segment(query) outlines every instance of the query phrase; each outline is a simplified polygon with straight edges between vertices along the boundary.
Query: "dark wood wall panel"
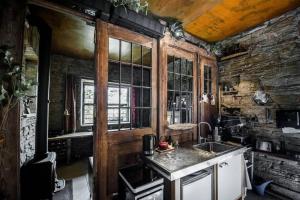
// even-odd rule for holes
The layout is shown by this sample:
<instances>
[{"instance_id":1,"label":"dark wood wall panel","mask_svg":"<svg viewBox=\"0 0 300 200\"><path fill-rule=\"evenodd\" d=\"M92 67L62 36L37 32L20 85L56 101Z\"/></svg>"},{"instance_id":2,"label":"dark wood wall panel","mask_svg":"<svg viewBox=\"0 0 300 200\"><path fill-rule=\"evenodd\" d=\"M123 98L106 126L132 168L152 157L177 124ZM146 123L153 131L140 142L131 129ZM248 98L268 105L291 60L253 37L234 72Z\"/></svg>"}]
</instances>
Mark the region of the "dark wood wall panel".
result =
<instances>
[{"instance_id":1,"label":"dark wood wall panel","mask_svg":"<svg viewBox=\"0 0 300 200\"><path fill-rule=\"evenodd\" d=\"M20 194L19 192L20 184L19 186L20 178L20 119L19 104L14 109L10 111L4 143L0 145L0 199L18 199ZM13 0L9 1L8 0L0 2L0 45L8 45L13 47L12 52L16 62L22 63L23 45L23 36L25 17L25 6L23 1Z\"/></svg>"}]
</instances>

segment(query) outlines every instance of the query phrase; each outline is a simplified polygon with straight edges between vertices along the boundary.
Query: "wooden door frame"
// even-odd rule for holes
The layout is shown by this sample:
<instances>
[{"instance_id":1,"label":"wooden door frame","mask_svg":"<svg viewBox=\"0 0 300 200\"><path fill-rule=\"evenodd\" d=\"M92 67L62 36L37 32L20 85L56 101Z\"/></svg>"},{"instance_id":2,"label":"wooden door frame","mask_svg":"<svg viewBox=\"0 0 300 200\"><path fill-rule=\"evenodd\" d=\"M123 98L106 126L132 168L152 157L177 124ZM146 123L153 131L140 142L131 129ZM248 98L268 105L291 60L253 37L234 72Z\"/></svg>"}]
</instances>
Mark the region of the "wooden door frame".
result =
<instances>
[{"instance_id":1,"label":"wooden door frame","mask_svg":"<svg viewBox=\"0 0 300 200\"><path fill-rule=\"evenodd\" d=\"M96 66L96 124L94 144L94 170L95 180L94 195L95 199L108 199L108 169L109 145L117 145L136 140L140 140L143 135L152 133L157 134L157 53L157 40L115 25L110 24L98 19L96 21L96 46L95 50ZM151 99L152 103L151 116L151 128L133 129L135 130L116 131L109 134L107 127L107 97L108 75L108 45L109 37L141 44L144 46L152 48L152 74L151 79L152 92Z\"/></svg>"},{"instance_id":2,"label":"wooden door frame","mask_svg":"<svg viewBox=\"0 0 300 200\"><path fill-rule=\"evenodd\" d=\"M159 123L158 127L160 136L166 136L168 131L167 126L167 75L167 58L168 54L175 55L193 60L193 95L193 118L192 122L196 123L200 120L198 116L201 111L198 103L199 97L203 90L202 87L202 78L203 80L202 66L203 62L214 63L214 67L216 65L216 61L215 57L209 54L203 49L187 42L183 40L177 40L171 37L170 34L166 34L164 38L160 40L160 45L159 68L159 83L160 87L159 94L159 113L158 120L159 118ZM193 128L192 133L192 139L194 140L197 136L197 128ZM179 131L179 133L186 133L188 134L192 131Z\"/></svg>"}]
</instances>

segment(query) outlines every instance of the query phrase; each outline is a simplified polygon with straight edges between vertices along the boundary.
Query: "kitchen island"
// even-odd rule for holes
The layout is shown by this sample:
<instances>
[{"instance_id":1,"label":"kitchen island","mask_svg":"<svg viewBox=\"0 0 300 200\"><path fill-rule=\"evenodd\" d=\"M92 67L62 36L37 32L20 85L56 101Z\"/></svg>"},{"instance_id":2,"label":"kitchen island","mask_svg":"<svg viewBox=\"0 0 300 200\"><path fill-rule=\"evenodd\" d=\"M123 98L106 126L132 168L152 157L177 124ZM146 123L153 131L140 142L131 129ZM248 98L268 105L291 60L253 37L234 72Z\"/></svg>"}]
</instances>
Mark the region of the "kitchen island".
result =
<instances>
[{"instance_id":1,"label":"kitchen island","mask_svg":"<svg viewBox=\"0 0 300 200\"><path fill-rule=\"evenodd\" d=\"M197 149L190 145L186 147L180 147L171 152L161 153L156 152L151 156L147 156L146 160L151 167L157 171L171 184L168 199L183 200L191 200L195 197L202 197L207 196L207 188L211 188L211 195L202 199L234 200L242 198L244 191L244 185L245 171L243 159L243 154L247 149L246 147L236 146L231 146L232 148L228 151L218 154L212 153ZM184 187L188 181L189 177L195 177L195 174L202 174L200 173L210 175L211 179L205 183L211 185L207 186L202 183L197 186L193 186L190 184L186 187ZM185 188L188 188L188 195L184 195ZM200 194L205 190L206 194ZM200 187L206 187L201 189Z\"/></svg>"}]
</instances>

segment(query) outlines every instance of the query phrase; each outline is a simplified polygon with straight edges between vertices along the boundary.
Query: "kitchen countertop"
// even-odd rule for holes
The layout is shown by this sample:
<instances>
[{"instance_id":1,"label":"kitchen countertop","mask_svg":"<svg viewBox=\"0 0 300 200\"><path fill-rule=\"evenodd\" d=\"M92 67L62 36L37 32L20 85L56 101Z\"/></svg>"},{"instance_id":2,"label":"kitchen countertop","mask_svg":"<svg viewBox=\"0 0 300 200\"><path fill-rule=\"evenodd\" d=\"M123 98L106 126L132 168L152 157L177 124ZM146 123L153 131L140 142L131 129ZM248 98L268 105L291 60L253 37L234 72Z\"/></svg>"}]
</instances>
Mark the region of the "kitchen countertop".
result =
<instances>
[{"instance_id":1,"label":"kitchen countertop","mask_svg":"<svg viewBox=\"0 0 300 200\"><path fill-rule=\"evenodd\" d=\"M230 151L223 154L218 155L214 155L206 152L194 149L190 145L183 147L179 147L173 151L162 153L155 152L154 155L145 157L147 162L155 169L160 172L163 176L171 181L178 179L198 171L214 165L220 162L222 162L232 157L237 155L242 154L248 149L242 146L236 146Z\"/></svg>"}]
</instances>

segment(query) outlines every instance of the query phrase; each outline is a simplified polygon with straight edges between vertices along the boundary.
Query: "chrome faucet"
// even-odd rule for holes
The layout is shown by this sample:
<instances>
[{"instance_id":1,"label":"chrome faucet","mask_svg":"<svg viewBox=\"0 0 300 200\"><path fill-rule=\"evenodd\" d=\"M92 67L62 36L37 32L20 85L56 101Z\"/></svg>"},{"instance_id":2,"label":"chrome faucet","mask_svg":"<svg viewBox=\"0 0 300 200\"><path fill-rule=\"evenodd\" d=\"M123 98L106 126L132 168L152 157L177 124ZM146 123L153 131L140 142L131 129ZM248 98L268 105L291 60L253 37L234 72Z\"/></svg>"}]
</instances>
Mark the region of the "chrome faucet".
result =
<instances>
[{"instance_id":1,"label":"chrome faucet","mask_svg":"<svg viewBox=\"0 0 300 200\"><path fill-rule=\"evenodd\" d=\"M204 124L208 125L209 129L209 131L212 131L212 129L211 125L207 122L199 122L198 125L198 144L199 144L203 143L201 141L203 138L205 143L206 139L207 138L201 137L201 129L200 125L203 124Z\"/></svg>"}]
</instances>

